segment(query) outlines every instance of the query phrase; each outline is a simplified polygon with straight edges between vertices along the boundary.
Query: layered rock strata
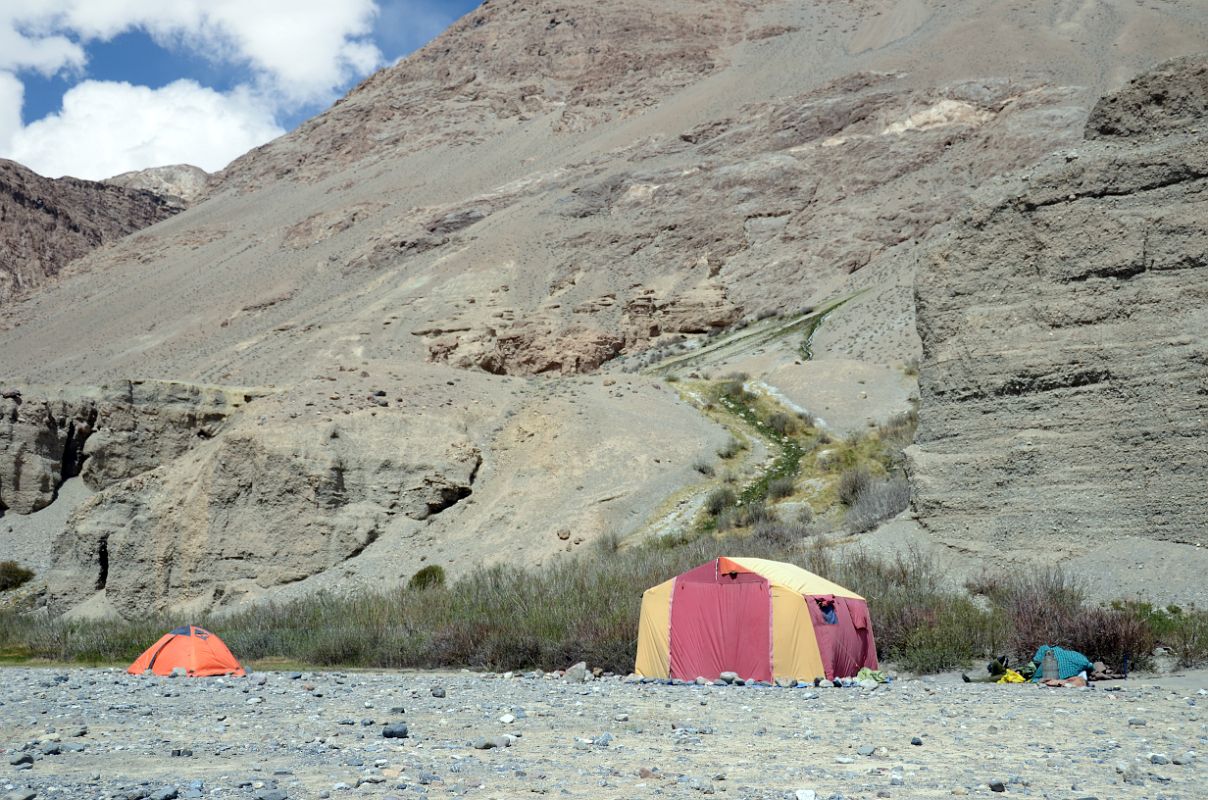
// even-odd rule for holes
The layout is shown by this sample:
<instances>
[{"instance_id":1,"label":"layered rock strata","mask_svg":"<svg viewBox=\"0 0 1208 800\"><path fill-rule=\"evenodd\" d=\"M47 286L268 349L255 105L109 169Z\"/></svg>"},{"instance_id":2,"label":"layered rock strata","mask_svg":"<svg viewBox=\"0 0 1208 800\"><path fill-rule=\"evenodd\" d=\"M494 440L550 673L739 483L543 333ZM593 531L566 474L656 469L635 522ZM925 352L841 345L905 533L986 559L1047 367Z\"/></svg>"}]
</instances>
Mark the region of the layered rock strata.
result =
<instances>
[{"instance_id":1,"label":"layered rock strata","mask_svg":"<svg viewBox=\"0 0 1208 800\"><path fill-rule=\"evenodd\" d=\"M1199 58L1170 63L1099 102L1088 121L1088 136L1098 140L1061 153L1018 183L1010 196L985 203L921 263L917 286L918 325L924 348L921 426L913 460L916 508L923 524L951 545L997 548L1088 544L1126 535L1208 545L1208 514L1202 501L1208 470L1208 235L1208 94L1203 89L1208 60Z\"/></svg>"}]
</instances>

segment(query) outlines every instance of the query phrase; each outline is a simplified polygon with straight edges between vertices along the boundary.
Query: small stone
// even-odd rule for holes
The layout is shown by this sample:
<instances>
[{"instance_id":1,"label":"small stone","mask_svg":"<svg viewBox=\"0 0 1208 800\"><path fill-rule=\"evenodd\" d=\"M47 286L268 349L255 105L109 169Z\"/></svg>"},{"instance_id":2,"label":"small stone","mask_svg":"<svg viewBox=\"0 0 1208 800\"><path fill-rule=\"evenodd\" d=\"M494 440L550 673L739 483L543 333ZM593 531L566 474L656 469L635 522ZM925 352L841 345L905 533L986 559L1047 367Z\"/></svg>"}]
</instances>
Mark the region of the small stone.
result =
<instances>
[{"instance_id":1,"label":"small stone","mask_svg":"<svg viewBox=\"0 0 1208 800\"><path fill-rule=\"evenodd\" d=\"M857 749L857 753L861 756L871 756L875 753L876 749L873 745L862 745Z\"/></svg>"},{"instance_id":2,"label":"small stone","mask_svg":"<svg viewBox=\"0 0 1208 800\"><path fill-rule=\"evenodd\" d=\"M1173 764L1182 766L1194 764L1196 760L1196 755L1194 751L1188 751L1180 755L1176 756L1172 760Z\"/></svg>"},{"instance_id":3,"label":"small stone","mask_svg":"<svg viewBox=\"0 0 1208 800\"><path fill-rule=\"evenodd\" d=\"M1166 765L1170 763L1170 759L1166 755L1158 753L1152 753L1149 758L1151 764L1158 765Z\"/></svg>"},{"instance_id":4,"label":"small stone","mask_svg":"<svg viewBox=\"0 0 1208 800\"><path fill-rule=\"evenodd\" d=\"M501 716L498 719L499 722L505 725L510 725L516 721L515 715L509 713Z\"/></svg>"},{"instance_id":5,"label":"small stone","mask_svg":"<svg viewBox=\"0 0 1208 800\"><path fill-rule=\"evenodd\" d=\"M904 775L900 772L891 772L890 779L890 786L900 786L904 785Z\"/></svg>"},{"instance_id":6,"label":"small stone","mask_svg":"<svg viewBox=\"0 0 1208 800\"><path fill-rule=\"evenodd\" d=\"M169 675L170 678L178 678L187 677L188 673L186 668L182 667L177 667L172 669Z\"/></svg>"},{"instance_id":7,"label":"small stone","mask_svg":"<svg viewBox=\"0 0 1208 800\"><path fill-rule=\"evenodd\" d=\"M916 736L911 738L911 745L918 746L923 746L923 741L920 737Z\"/></svg>"},{"instance_id":8,"label":"small stone","mask_svg":"<svg viewBox=\"0 0 1208 800\"><path fill-rule=\"evenodd\" d=\"M583 682L588 680L589 671L585 662L579 662L566 670L563 675L563 680L573 683Z\"/></svg>"},{"instance_id":9,"label":"small stone","mask_svg":"<svg viewBox=\"0 0 1208 800\"><path fill-rule=\"evenodd\" d=\"M15 765L32 764L34 760L33 756L28 753L21 753L11 757L9 761L10 765Z\"/></svg>"},{"instance_id":10,"label":"small stone","mask_svg":"<svg viewBox=\"0 0 1208 800\"><path fill-rule=\"evenodd\" d=\"M446 698L446 690L442 687L436 686L431 688L430 692L432 697L437 698Z\"/></svg>"},{"instance_id":11,"label":"small stone","mask_svg":"<svg viewBox=\"0 0 1208 800\"><path fill-rule=\"evenodd\" d=\"M795 800L816 800L816 791L811 789L798 789L795 793Z\"/></svg>"},{"instance_id":12,"label":"small stone","mask_svg":"<svg viewBox=\"0 0 1208 800\"><path fill-rule=\"evenodd\" d=\"M149 800L176 800L179 795L179 790L175 787L164 787L150 794Z\"/></svg>"},{"instance_id":13,"label":"small stone","mask_svg":"<svg viewBox=\"0 0 1208 800\"><path fill-rule=\"evenodd\" d=\"M254 795L255 800L288 800L288 796L285 791L278 789L262 789Z\"/></svg>"},{"instance_id":14,"label":"small stone","mask_svg":"<svg viewBox=\"0 0 1208 800\"><path fill-rule=\"evenodd\" d=\"M727 684L732 684L739 680L739 676L736 672L728 671L719 673L719 680Z\"/></svg>"},{"instance_id":15,"label":"small stone","mask_svg":"<svg viewBox=\"0 0 1208 800\"><path fill-rule=\"evenodd\" d=\"M36 791L29 789L18 789L11 792L7 795L7 800L34 800L37 796Z\"/></svg>"},{"instance_id":16,"label":"small stone","mask_svg":"<svg viewBox=\"0 0 1208 800\"><path fill-rule=\"evenodd\" d=\"M292 680L299 680L303 677L301 672L294 672L289 674L289 678Z\"/></svg>"},{"instance_id":17,"label":"small stone","mask_svg":"<svg viewBox=\"0 0 1208 800\"><path fill-rule=\"evenodd\" d=\"M40 752L44 755L57 755L62 753L62 747L58 742L50 741L52 742L47 742L41 745Z\"/></svg>"},{"instance_id":18,"label":"small stone","mask_svg":"<svg viewBox=\"0 0 1208 800\"><path fill-rule=\"evenodd\" d=\"M1143 718L1133 717L1134 718L1129 718L1128 723L1129 726L1138 727L1143 727L1147 725L1147 721Z\"/></svg>"},{"instance_id":19,"label":"small stone","mask_svg":"<svg viewBox=\"0 0 1208 800\"><path fill-rule=\"evenodd\" d=\"M383 729L382 734L383 738L408 738L409 730L407 723L395 723L386 725Z\"/></svg>"},{"instance_id":20,"label":"small stone","mask_svg":"<svg viewBox=\"0 0 1208 800\"><path fill-rule=\"evenodd\" d=\"M1003 781L997 780L993 780L988 783L989 788L992 792L1001 793L1006 791L1006 787Z\"/></svg>"},{"instance_id":21,"label":"small stone","mask_svg":"<svg viewBox=\"0 0 1208 800\"><path fill-rule=\"evenodd\" d=\"M619 713L614 716L614 721L621 722L625 722L629 720L628 714L624 713Z\"/></svg>"}]
</instances>

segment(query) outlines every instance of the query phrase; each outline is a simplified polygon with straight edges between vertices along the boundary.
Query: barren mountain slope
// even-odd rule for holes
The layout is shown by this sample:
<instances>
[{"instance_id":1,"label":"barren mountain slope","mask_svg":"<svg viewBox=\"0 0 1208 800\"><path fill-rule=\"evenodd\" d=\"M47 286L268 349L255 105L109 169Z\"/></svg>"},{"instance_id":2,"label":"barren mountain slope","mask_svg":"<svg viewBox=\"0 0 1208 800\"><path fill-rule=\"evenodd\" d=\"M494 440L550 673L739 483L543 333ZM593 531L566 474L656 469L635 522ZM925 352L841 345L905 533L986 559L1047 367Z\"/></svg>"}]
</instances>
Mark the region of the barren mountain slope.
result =
<instances>
[{"instance_id":1,"label":"barren mountain slope","mask_svg":"<svg viewBox=\"0 0 1208 800\"><path fill-rule=\"evenodd\" d=\"M1208 519L1202 501L1208 460L1208 232L1208 56L1173 61L1099 102L1087 123L1087 142L1047 160L998 197L986 197L923 263L917 287L919 326L926 356L922 373L922 425L913 463L919 521L941 541L973 551L1077 555L1110 549L1122 539L1150 552L1156 539L1183 545L1184 559L1203 565L1200 548L1208 543Z\"/></svg>"},{"instance_id":2,"label":"barren mountain slope","mask_svg":"<svg viewBox=\"0 0 1208 800\"><path fill-rule=\"evenodd\" d=\"M188 449L139 474L79 474L96 495L80 504L53 549L52 604L128 614L170 605L198 609L276 591L403 579L433 560L457 571L492 558L543 560L608 532L641 535L670 497L697 479L692 463L711 456L727 435L659 380L621 375L643 351L765 312L786 311L859 292L813 338L814 357L839 361L834 377L900 369L918 350L911 288L916 255L980 187L1075 142L1098 91L1161 56L1191 50L1208 30L1192 3L1005 3L841 2L728 3L487 3L419 54L373 77L322 116L230 165L202 204L72 266L71 279L14 307L12 329L0 333L6 381L43 386L10 411L9 468L0 449L0 502L35 464L55 495L76 405L60 409L50 435L37 399L60 389L144 379L261 387L249 404L209 426ZM790 353L759 362L789 386L811 369ZM103 409L89 424L101 433L111 426ZM145 430L165 424L147 413Z\"/></svg>"},{"instance_id":3,"label":"barren mountain slope","mask_svg":"<svg viewBox=\"0 0 1208 800\"><path fill-rule=\"evenodd\" d=\"M61 271L63 266L98 247L179 212L184 205L150 192L71 178L47 179L14 162L0 159L0 305L19 294L35 290Z\"/></svg>"}]
</instances>

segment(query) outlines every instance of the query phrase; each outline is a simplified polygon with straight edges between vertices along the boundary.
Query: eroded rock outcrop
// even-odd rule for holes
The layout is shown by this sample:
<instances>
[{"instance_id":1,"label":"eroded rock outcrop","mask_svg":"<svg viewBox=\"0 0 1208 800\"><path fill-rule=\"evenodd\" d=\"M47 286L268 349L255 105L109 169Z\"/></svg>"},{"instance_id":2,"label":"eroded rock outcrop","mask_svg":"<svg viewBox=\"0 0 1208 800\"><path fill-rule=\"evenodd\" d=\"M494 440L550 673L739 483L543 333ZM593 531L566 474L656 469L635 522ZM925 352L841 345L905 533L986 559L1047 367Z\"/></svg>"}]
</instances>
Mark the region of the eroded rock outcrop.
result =
<instances>
[{"instance_id":1,"label":"eroded rock outcrop","mask_svg":"<svg viewBox=\"0 0 1208 800\"><path fill-rule=\"evenodd\" d=\"M1088 129L1109 138L1059 155L1017 186L1014 196L987 202L922 263L917 286L918 322L924 348L921 427L913 461L917 513L926 526L952 546L1003 548L1091 542L1129 535L1208 545L1208 517L1201 499L1208 471L1208 252L1208 95L1201 90L1208 60L1199 57L1165 65L1098 104ZM1160 98L1183 98L1170 115Z\"/></svg>"},{"instance_id":2,"label":"eroded rock outcrop","mask_svg":"<svg viewBox=\"0 0 1208 800\"><path fill-rule=\"evenodd\" d=\"M365 412L328 425L262 423L245 417L236 426L169 463L110 486L78 507L55 546L56 559L48 580L51 611L64 612L103 590L107 606L127 617L169 608L201 610L262 593L265 589L300 580L354 557L379 536L386 522L396 514L420 521L469 496L482 457L455 427L428 420L421 423L400 414L380 415Z\"/></svg>"},{"instance_id":3,"label":"eroded rock outcrop","mask_svg":"<svg viewBox=\"0 0 1208 800\"><path fill-rule=\"evenodd\" d=\"M57 390L6 388L0 401L0 512L31 514L52 503L62 482L79 475L90 489L97 490L151 469L182 454L198 442L215 436L229 416L265 392L255 389L208 387L168 381L129 381L114 387Z\"/></svg>"},{"instance_id":4,"label":"eroded rock outcrop","mask_svg":"<svg viewBox=\"0 0 1208 800\"><path fill-rule=\"evenodd\" d=\"M184 205L148 191L67 177L58 179L45 178L14 162L0 159L0 303L43 284L67 263L102 245L178 213Z\"/></svg>"}]
</instances>

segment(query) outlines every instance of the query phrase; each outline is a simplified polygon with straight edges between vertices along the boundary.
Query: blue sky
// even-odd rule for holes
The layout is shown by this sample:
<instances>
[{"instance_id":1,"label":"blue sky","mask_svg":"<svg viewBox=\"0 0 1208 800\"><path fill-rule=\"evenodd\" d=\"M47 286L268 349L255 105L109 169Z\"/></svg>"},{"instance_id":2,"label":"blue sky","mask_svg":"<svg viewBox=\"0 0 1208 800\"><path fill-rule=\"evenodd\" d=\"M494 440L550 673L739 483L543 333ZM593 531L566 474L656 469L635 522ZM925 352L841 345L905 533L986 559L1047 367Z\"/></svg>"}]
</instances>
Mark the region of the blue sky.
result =
<instances>
[{"instance_id":1,"label":"blue sky","mask_svg":"<svg viewBox=\"0 0 1208 800\"><path fill-rule=\"evenodd\" d=\"M0 4L0 157L11 158L53 178L65 174L95 179L163 163L194 163L212 172L243 152L288 130L323 109L367 75L417 49L478 4L479 0L106 0L3 0Z\"/></svg>"}]
</instances>

